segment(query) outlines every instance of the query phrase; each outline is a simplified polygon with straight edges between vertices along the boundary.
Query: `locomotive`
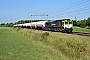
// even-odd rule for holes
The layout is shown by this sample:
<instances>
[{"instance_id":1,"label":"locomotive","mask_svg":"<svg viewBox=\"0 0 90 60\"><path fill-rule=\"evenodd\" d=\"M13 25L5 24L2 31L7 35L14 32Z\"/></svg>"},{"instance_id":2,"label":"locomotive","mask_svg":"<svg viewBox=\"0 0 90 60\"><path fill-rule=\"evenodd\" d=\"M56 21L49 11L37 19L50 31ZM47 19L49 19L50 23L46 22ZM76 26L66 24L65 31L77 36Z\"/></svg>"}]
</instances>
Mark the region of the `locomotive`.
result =
<instances>
[{"instance_id":1,"label":"locomotive","mask_svg":"<svg viewBox=\"0 0 90 60\"><path fill-rule=\"evenodd\" d=\"M21 27L25 28L38 29L47 30L58 31L64 32L68 33L66 32L71 33L73 29L72 26L73 28L73 21L69 19L61 19L61 20L47 21L43 21L33 22L29 23L19 24L14 25L14 27Z\"/></svg>"},{"instance_id":2,"label":"locomotive","mask_svg":"<svg viewBox=\"0 0 90 60\"><path fill-rule=\"evenodd\" d=\"M45 30L50 30L57 31L68 32L72 32L73 28L72 30L73 25L72 22L73 24L72 20L68 19L63 19L61 20L57 20L49 22L46 22L45 25Z\"/></svg>"}]
</instances>

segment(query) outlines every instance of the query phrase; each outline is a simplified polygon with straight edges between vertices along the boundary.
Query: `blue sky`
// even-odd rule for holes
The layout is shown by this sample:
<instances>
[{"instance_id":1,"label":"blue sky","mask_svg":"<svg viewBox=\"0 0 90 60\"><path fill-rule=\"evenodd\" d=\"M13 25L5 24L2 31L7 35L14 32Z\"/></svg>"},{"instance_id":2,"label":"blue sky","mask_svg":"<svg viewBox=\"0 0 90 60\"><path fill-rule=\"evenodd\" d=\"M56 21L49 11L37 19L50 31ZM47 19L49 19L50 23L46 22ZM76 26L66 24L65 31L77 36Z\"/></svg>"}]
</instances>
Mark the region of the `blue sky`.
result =
<instances>
[{"instance_id":1,"label":"blue sky","mask_svg":"<svg viewBox=\"0 0 90 60\"><path fill-rule=\"evenodd\" d=\"M32 14L48 14L48 16L49 14L48 19L60 19L67 18L74 19L76 16L78 20L79 19L88 19L86 18L90 17L90 11L89 13L90 9L89 10L90 6L90 0L0 0L0 23L3 23L16 22L22 19L24 20L31 19L30 16ZM41 17L35 16L37 17L32 17L32 19L45 19L47 18L43 16Z\"/></svg>"}]
</instances>

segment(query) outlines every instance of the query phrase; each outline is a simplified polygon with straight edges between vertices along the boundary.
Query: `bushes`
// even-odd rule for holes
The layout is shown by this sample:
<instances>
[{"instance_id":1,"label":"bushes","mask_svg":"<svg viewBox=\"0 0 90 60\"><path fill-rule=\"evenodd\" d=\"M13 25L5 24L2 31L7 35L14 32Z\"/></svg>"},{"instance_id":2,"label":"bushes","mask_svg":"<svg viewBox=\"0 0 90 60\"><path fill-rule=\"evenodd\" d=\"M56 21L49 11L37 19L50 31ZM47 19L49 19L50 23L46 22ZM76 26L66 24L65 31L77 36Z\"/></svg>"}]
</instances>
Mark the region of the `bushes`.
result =
<instances>
[{"instance_id":1,"label":"bushes","mask_svg":"<svg viewBox=\"0 0 90 60\"><path fill-rule=\"evenodd\" d=\"M49 33L47 32L45 32L41 34L40 39L41 37L40 41L45 42L46 42L47 38L49 35Z\"/></svg>"},{"instance_id":2,"label":"bushes","mask_svg":"<svg viewBox=\"0 0 90 60\"><path fill-rule=\"evenodd\" d=\"M85 29L90 29L90 27L89 27Z\"/></svg>"},{"instance_id":3,"label":"bushes","mask_svg":"<svg viewBox=\"0 0 90 60\"><path fill-rule=\"evenodd\" d=\"M46 32L44 33L43 33L41 37L43 38L47 38L46 37L50 35L48 34L50 33Z\"/></svg>"}]
</instances>

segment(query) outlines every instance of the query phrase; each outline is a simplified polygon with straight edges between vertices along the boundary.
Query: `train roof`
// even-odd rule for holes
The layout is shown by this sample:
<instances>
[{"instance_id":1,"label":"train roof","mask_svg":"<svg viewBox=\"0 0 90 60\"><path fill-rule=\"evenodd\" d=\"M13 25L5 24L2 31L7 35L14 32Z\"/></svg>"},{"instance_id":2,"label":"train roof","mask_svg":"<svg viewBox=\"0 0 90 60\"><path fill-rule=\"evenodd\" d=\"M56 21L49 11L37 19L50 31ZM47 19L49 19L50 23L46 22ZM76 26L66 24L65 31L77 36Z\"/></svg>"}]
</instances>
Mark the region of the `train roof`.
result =
<instances>
[{"instance_id":1,"label":"train roof","mask_svg":"<svg viewBox=\"0 0 90 60\"><path fill-rule=\"evenodd\" d=\"M71 20L69 19L60 19L55 21L59 21L62 20L60 21L67 20Z\"/></svg>"},{"instance_id":2,"label":"train roof","mask_svg":"<svg viewBox=\"0 0 90 60\"><path fill-rule=\"evenodd\" d=\"M71 19L58 19L60 20L55 20L58 21L69 20Z\"/></svg>"},{"instance_id":3,"label":"train roof","mask_svg":"<svg viewBox=\"0 0 90 60\"><path fill-rule=\"evenodd\" d=\"M52 20L48 22L60 21L71 20L69 19L60 19L58 20Z\"/></svg>"}]
</instances>

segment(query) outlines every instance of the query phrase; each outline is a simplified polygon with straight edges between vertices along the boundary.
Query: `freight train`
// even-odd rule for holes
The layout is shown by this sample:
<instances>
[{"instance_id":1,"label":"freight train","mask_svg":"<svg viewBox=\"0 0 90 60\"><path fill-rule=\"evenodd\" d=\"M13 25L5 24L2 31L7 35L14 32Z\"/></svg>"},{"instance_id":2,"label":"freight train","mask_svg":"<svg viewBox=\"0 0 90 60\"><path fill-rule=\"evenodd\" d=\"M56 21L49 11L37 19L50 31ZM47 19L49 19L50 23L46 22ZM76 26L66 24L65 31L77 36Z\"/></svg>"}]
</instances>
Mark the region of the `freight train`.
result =
<instances>
[{"instance_id":1,"label":"freight train","mask_svg":"<svg viewBox=\"0 0 90 60\"><path fill-rule=\"evenodd\" d=\"M14 25L14 27L20 27L25 28L38 29L46 30L55 31L59 31L69 33L71 33L73 29L73 21L69 19L61 19L61 20L47 21L43 21L33 22L29 23L19 24Z\"/></svg>"}]
</instances>

